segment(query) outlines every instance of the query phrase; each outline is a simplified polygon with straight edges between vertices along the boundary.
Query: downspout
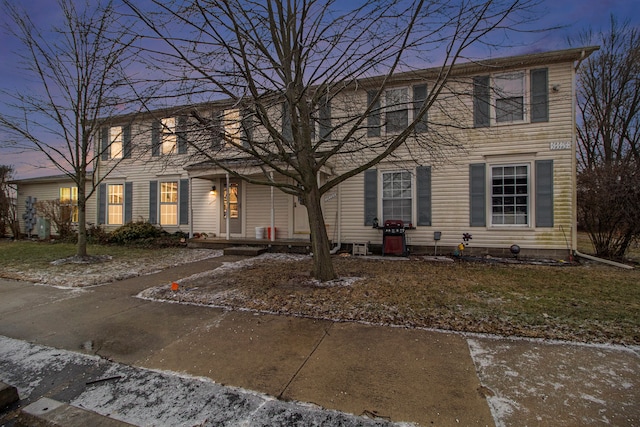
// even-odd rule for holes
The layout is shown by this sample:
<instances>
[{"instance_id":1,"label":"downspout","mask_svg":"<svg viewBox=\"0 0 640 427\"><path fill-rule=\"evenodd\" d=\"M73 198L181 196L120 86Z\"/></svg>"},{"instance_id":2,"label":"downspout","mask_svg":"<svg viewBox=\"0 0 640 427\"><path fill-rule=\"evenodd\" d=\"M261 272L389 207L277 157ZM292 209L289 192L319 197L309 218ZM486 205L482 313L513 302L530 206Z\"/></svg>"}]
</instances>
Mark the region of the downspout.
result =
<instances>
[{"instance_id":1,"label":"downspout","mask_svg":"<svg viewBox=\"0 0 640 427\"><path fill-rule=\"evenodd\" d=\"M227 171L226 176L226 240L230 240L230 181L229 174Z\"/></svg>"},{"instance_id":2,"label":"downspout","mask_svg":"<svg viewBox=\"0 0 640 427\"><path fill-rule=\"evenodd\" d=\"M192 203L193 187L192 183L193 179L191 176L189 179L189 201L188 199L189 207L189 238L193 238L193 208Z\"/></svg>"},{"instance_id":3,"label":"downspout","mask_svg":"<svg viewBox=\"0 0 640 427\"><path fill-rule=\"evenodd\" d=\"M577 249L573 251L575 255L589 260L599 262L617 267L627 269L634 269L634 267L624 264L606 259L598 258L597 257L580 253Z\"/></svg>"},{"instance_id":4,"label":"downspout","mask_svg":"<svg viewBox=\"0 0 640 427\"><path fill-rule=\"evenodd\" d=\"M270 193L271 211L270 228L272 231L270 238L270 241L274 242L276 233L275 226L275 217L274 196L274 187L272 184L270 187ZM273 183L273 172L270 172L270 178Z\"/></svg>"},{"instance_id":5,"label":"downspout","mask_svg":"<svg viewBox=\"0 0 640 427\"><path fill-rule=\"evenodd\" d=\"M572 154L571 165L572 174L571 175L571 194L572 199L571 204L571 248L577 252L577 211L578 207L577 202L577 160L576 156L578 148L577 147L577 141L576 128L577 124L576 119L577 93L576 84L578 68L586 56L586 52L583 50L580 58L572 70L571 95L572 122L571 139Z\"/></svg>"},{"instance_id":6,"label":"downspout","mask_svg":"<svg viewBox=\"0 0 640 427\"><path fill-rule=\"evenodd\" d=\"M337 204L337 219L336 223L337 231L337 239L336 246L330 250L330 254L335 255L341 248L341 185L337 185L337 195L338 199Z\"/></svg>"}]
</instances>

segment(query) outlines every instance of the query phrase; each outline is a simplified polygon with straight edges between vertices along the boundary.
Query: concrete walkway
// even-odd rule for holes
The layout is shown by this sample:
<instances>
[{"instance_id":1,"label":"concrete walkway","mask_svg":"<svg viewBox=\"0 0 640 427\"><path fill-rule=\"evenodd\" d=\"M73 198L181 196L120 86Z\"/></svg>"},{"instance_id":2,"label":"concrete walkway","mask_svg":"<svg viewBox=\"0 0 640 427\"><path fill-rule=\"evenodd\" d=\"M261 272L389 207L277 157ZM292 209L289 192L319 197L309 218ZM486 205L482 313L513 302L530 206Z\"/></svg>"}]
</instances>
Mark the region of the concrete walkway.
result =
<instances>
[{"instance_id":1,"label":"concrete walkway","mask_svg":"<svg viewBox=\"0 0 640 427\"><path fill-rule=\"evenodd\" d=\"M217 383L254 391L286 401L310 402L324 408L391 421L415 422L421 425L640 425L640 360L637 349L607 346L590 346L477 336L268 315L203 307L146 301L133 297L141 290L176 280L242 258L225 256L169 269L159 273L87 289L64 289L0 280L0 335L45 346L93 355L124 365L209 378ZM156 419L136 418L122 420L141 425L171 425L158 415ZM96 412L112 413L113 396L103 403L93 400ZM0 381L10 382L10 373L3 372L0 351ZM36 400L39 396L28 396L24 403ZM300 425L314 425L311 421L301 421ZM147 405L161 404L152 400ZM46 397L55 397L50 390Z\"/></svg>"}]
</instances>

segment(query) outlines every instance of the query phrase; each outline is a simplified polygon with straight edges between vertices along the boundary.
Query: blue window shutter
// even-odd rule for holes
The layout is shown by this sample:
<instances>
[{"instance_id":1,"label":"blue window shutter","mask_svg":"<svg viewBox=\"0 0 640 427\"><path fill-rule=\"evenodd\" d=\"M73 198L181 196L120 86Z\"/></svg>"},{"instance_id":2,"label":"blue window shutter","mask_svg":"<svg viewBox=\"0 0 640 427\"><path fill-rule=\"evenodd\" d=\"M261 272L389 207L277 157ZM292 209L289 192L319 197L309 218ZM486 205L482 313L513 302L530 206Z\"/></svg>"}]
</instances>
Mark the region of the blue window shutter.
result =
<instances>
[{"instance_id":1,"label":"blue window shutter","mask_svg":"<svg viewBox=\"0 0 640 427\"><path fill-rule=\"evenodd\" d=\"M380 136L381 132L380 101L379 97L371 107L371 113L367 117L367 136L371 137ZM370 105L376 94L377 91L367 91L367 101Z\"/></svg>"},{"instance_id":2,"label":"blue window shutter","mask_svg":"<svg viewBox=\"0 0 640 427\"><path fill-rule=\"evenodd\" d=\"M478 128L483 127L488 127L490 124L490 80L489 76L477 76L473 78L473 105L474 127Z\"/></svg>"},{"instance_id":3,"label":"blue window shutter","mask_svg":"<svg viewBox=\"0 0 640 427\"><path fill-rule=\"evenodd\" d=\"M177 146L178 154L186 154L188 145L187 136L187 117L183 115L177 118L177 127L176 131L177 135Z\"/></svg>"},{"instance_id":4,"label":"blue window shutter","mask_svg":"<svg viewBox=\"0 0 640 427\"><path fill-rule=\"evenodd\" d=\"M242 129L242 145L246 148L250 148L252 144L253 140L253 129L254 125L253 120L253 114L252 110L248 108L244 108L242 111L241 125Z\"/></svg>"},{"instance_id":5,"label":"blue window shutter","mask_svg":"<svg viewBox=\"0 0 640 427\"><path fill-rule=\"evenodd\" d=\"M211 124L210 128L211 132L210 136L211 138L211 151L218 151L223 148L223 140L222 117L222 111L213 111L211 119Z\"/></svg>"},{"instance_id":6,"label":"blue window shutter","mask_svg":"<svg viewBox=\"0 0 640 427\"><path fill-rule=\"evenodd\" d=\"M98 191L98 224L102 225L106 223L106 200L107 184L100 184Z\"/></svg>"},{"instance_id":7,"label":"blue window shutter","mask_svg":"<svg viewBox=\"0 0 640 427\"><path fill-rule=\"evenodd\" d=\"M152 148L151 146L152 152L152 156L160 156L161 122L155 119L152 124L152 136L151 140Z\"/></svg>"},{"instance_id":8,"label":"blue window shutter","mask_svg":"<svg viewBox=\"0 0 640 427\"><path fill-rule=\"evenodd\" d=\"M285 141L291 142L293 139L293 133L292 129L291 116L289 106L287 102L282 102L282 136Z\"/></svg>"},{"instance_id":9,"label":"blue window shutter","mask_svg":"<svg viewBox=\"0 0 640 427\"><path fill-rule=\"evenodd\" d=\"M126 182L124 185L124 224L132 222L132 214L133 186L133 182Z\"/></svg>"},{"instance_id":10,"label":"blue window shutter","mask_svg":"<svg viewBox=\"0 0 640 427\"><path fill-rule=\"evenodd\" d=\"M536 197L535 203L536 207L536 227L554 227L553 185L553 160L540 160L535 162L536 170L536 187L535 191Z\"/></svg>"},{"instance_id":11,"label":"blue window shutter","mask_svg":"<svg viewBox=\"0 0 640 427\"><path fill-rule=\"evenodd\" d=\"M432 226L432 212L431 189L431 166L421 166L416 168L417 207L417 214L418 218L417 223L418 226Z\"/></svg>"},{"instance_id":12,"label":"blue window shutter","mask_svg":"<svg viewBox=\"0 0 640 427\"><path fill-rule=\"evenodd\" d=\"M319 115L319 133L320 139L325 140L330 139L331 135L331 102L327 95L320 100Z\"/></svg>"},{"instance_id":13,"label":"blue window shutter","mask_svg":"<svg viewBox=\"0 0 640 427\"><path fill-rule=\"evenodd\" d=\"M470 226L475 227L479 227L486 226L486 181L486 167L484 163L477 164L470 164L470 181L469 185L470 191Z\"/></svg>"},{"instance_id":14,"label":"blue window shutter","mask_svg":"<svg viewBox=\"0 0 640 427\"><path fill-rule=\"evenodd\" d=\"M414 120L423 106L426 101L427 97L427 85L425 84L413 86L413 106ZM416 133L422 133L427 132L428 128L428 113L426 113L416 125L414 129Z\"/></svg>"},{"instance_id":15,"label":"blue window shutter","mask_svg":"<svg viewBox=\"0 0 640 427\"><path fill-rule=\"evenodd\" d=\"M531 70L531 122L546 122L549 120L548 107L548 68Z\"/></svg>"},{"instance_id":16,"label":"blue window shutter","mask_svg":"<svg viewBox=\"0 0 640 427\"><path fill-rule=\"evenodd\" d=\"M375 169L365 170L364 181L364 212L365 216L364 221L364 226L373 226L373 219L377 217L377 201L378 197L377 192L377 170Z\"/></svg>"},{"instance_id":17,"label":"blue window shutter","mask_svg":"<svg viewBox=\"0 0 640 427\"><path fill-rule=\"evenodd\" d=\"M150 181L149 190L149 223L154 224L158 223L157 215L158 203L158 181Z\"/></svg>"},{"instance_id":18,"label":"blue window shutter","mask_svg":"<svg viewBox=\"0 0 640 427\"><path fill-rule=\"evenodd\" d=\"M189 222L189 179L181 179L179 183L179 225L187 225Z\"/></svg>"},{"instance_id":19,"label":"blue window shutter","mask_svg":"<svg viewBox=\"0 0 640 427\"><path fill-rule=\"evenodd\" d=\"M131 130L131 125L125 125L123 128L123 146L124 144L123 151L124 151L123 156L125 158L131 158L132 151Z\"/></svg>"},{"instance_id":20,"label":"blue window shutter","mask_svg":"<svg viewBox=\"0 0 640 427\"><path fill-rule=\"evenodd\" d=\"M104 127L102 128L101 129L101 135L100 154L101 160L108 160L109 158L110 153L109 146L109 129L108 127Z\"/></svg>"}]
</instances>

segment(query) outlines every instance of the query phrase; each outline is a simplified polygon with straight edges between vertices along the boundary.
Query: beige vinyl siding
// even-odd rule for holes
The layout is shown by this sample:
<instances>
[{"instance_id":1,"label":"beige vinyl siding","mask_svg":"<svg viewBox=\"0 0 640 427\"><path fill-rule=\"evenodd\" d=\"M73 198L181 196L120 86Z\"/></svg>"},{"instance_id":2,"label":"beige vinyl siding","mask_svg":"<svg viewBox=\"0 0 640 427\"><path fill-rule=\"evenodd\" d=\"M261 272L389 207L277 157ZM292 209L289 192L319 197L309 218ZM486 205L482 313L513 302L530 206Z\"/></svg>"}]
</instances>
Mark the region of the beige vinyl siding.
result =
<instances>
[{"instance_id":1,"label":"beige vinyl siding","mask_svg":"<svg viewBox=\"0 0 640 427\"><path fill-rule=\"evenodd\" d=\"M219 224L220 212L219 205L221 198L221 187L219 183L208 180L195 178L191 180L192 208L193 233L205 233L211 237L219 235ZM213 185L216 185L216 194L211 196L210 192Z\"/></svg>"},{"instance_id":2,"label":"beige vinyl siding","mask_svg":"<svg viewBox=\"0 0 640 427\"><path fill-rule=\"evenodd\" d=\"M433 246L433 231L442 231L442 239L438 245L454 247L461 242L463 233L471 233L473 238L469 243L470 247L506 248L515 243L531 249L565 249L572 236L573 176L573 160L574 156L572 106L572 63L549 66L549 122L505 124L478 129L455 130L457 141L464 142L464 150L447 150L444 158L433 158L427 153L421 152L418 144L410 139L411 153L420 153L412 166L406 166L415 173L416 164L432 166L432 226L422 227L407 232L408 244ZM521 164L529 164L529 227L491 226L490 199L490 166L494 164ZM382 243L381 232L364 226L364 173L341 184L342 209L340 215L342 223L342 241L346 243L364 241ZM554 160L554 228L535 228L535 162L539 160ZM469 165L473 163L485 163L487 167L487 227L469 227ZM463 98L446 98L449 108L458 103L457 111L464 116L459 117L460 121L472 126L472 97ZM446 117L435 108L428 113L430 121L437 123L446 122ZM554 142L570 142L572 150L550 150L550 144ZM400 168L396 165L383 162L376 167L381 170ZM398 150L398 157L409 159L407 150ZM378 218L381 218L381 200L378 194ZM415 184L414 180L414 211L412 216L415 222ZM555 92L550 88L558 85L559 91ZM529 110L527 98L524 109ZM380 175L377 184L380 188Z\"/></svg>"},{"instance_id":3,"label":"beige vinyl siding","mask_svg":"<svg viewBox=\"0 0 640 427\"><path fill-rule=\"evenodd\" d=\"M245 218L245 236L248 238L255 238L255 227L265 227L265 238L267 238L267 234L266 228L271 226L271 191L270 187L260 185L244 184L244 200L245 200L243 213ZM292 230L289 226L293 203L293 196L287 194L276 188L273 189L274 199L273 205L275 209L275 214L274 221L277 239L287 239L292 238ZM276 181L282 182L283 178L277 178Z\"/></svg>"},{"instance_id":4,"label":"beige vinyl siding","mask_svg":"<svg viewBox=\"0 0 640 427\"><path fill-rule=\"evenodd\" d=\"M151 120L139 123L132 124L132 149L131 158L102 161L97 171L98 176L104 177L104 184L123 184L130 181L133 185L132 210L132 221L149 221L149 181L179 181L188 177L183 168L188 159L187 155L174 154L154 157L151 154ZM176 226L162 226L165 231L172 233L178 231L189 232L189 225L178 225ZM108 232L120 226L104 224L103 226ZM97 209L98 199L95 203Z\"/></svg>"},{"instance_id":5,"label":"beige vinyl siding","mask_svg":"<svg viewBox=\"0 0 640 427\"><path fill-rule=\"evenodd\" d=\"M16 201L17 205L18 220L20 224L20 229L23 234L25 230L23 216L26 210L26 199L30 196L38 201L58 200L60 196L60 188L67 187L75 187L75 184L68 179L62 178L55 180L45 178L41 180L36 179L30 180L24 180L24 182L18 182L18 192ZM97 223L95 199L95 195L88 199L86 206L86 223ZM87 193L91 191L91 184L84 186ZM53 223L51 233L56 235L57 231ZM35 234L38 232L34 229L31 234Z\"/></svg>"}]
</instances>

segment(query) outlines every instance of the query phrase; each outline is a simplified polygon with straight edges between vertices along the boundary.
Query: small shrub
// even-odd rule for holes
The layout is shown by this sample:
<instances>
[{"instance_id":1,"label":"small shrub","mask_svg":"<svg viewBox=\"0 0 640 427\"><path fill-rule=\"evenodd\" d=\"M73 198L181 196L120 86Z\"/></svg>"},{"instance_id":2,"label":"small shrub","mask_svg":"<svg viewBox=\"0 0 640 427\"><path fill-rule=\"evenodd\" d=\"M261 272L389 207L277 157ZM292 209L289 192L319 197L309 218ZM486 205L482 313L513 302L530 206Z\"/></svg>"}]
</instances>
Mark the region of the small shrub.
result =
<instances>
[{"instance_id":1,"label":"small shrub","mask_svg":"<svg viewBox=\"0 0 640 427\"><path fill-rule=\"evenodd\" d=\"M124 225L111 232L109 236L109 240L111 243L122 244L126 244L143 241L148 241L159 237L163 234L162 230L153 225L148 222L140 221L135 222L131 222Z\"/></svg>"},{"instance_id":2,"label":"small shrub","mask_svg":"<svg viewBox=\"0 0 640 427\"><path fill-rule=\"evenodd\" d=\"M87 243L92 244L105 244L109 243L110 234L104 230L101 226L92 223L88 223L86 229L87 239Z\"/></svg>"}]
</instances>

